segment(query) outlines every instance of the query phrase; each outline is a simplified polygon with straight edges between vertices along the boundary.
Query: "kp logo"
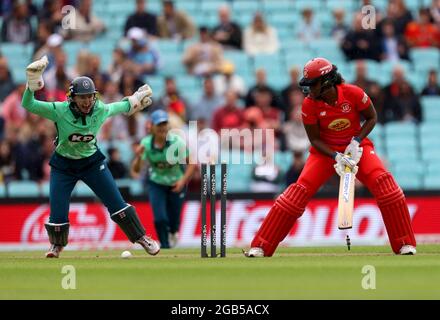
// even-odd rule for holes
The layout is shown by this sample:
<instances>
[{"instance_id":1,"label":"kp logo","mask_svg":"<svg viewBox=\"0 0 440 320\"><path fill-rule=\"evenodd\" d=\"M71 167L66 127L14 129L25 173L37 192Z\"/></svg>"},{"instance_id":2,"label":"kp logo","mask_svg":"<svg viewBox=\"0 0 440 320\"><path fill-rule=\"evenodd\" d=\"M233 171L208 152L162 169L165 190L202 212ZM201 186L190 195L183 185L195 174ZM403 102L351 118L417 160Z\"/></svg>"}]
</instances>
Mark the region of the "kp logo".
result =
<instances>
[{"instance_id":1,"label":"kp logo","mask_svg":"<svg viewBox=\"0 0 440 320\"><path fill-rule=\"evenodd\" d=\"M95 139L94 135L88 134L90 135L85 135L74 133L75 134L71 134L68 138L69 141L74 142L89 142Z\"/></svg>"}]
</instances>

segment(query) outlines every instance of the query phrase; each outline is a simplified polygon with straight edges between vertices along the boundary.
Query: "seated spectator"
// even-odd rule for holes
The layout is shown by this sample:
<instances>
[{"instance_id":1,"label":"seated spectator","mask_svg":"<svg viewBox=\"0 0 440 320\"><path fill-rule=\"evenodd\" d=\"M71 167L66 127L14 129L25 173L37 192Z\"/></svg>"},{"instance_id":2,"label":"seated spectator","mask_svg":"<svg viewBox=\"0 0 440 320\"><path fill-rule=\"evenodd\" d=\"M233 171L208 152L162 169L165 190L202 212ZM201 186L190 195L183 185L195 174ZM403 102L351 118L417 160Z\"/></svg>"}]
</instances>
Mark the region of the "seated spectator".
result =
<instances>
[{"instance_id":1,"label":"seated spectator","mask_svg":"<svg viewBox=\"0 0 440 320\"><path fill-rule=\"evenodd\" d=\"M37 30L36 37L34 41L33 60L35 60L42 56L46 55L49 50L48 47L48 40L52 33L51 30L49 23L43 21L38 24Z\"/></svg>"},{"instance_id":2,"label":"seated spectator","mask_svg":"<svg viewBox=\"0 0 440 320\"><path fill-rule=\"evenodd\" d=\"M212 77L206 77L203 82L203 93L199 100L191 106L191 110L189 116L189 120L205 119L209 125L212 121L212 118L215 111L224 104L224 100L223 96L216 94Z\"/></svg>"},{"instance_id":3,"label":"seated spectator","mask_svg":"<svg viewBox=\"0 0 440 320\"><path fill-rule=\"evenodd\" d=\"M136 27L144 29L147 35L158 36L157 23L157 19L156 15L145 10L145 0L136 0L136 11L131 15L127 18L124 29L124 35L126 35L131 28Z\"/></svg>"},{"instance_id":4,"label":"seated spectator","mask_svg":"<svg viewBox=\"0 0 440 320\"><path fill-rule=\"evenodd\" d=\"M223 59L223 51L221 46L217 42L213 41L207 27L200 27L199 32L199 42L193 44L187 47L182 60L183 64L186 66L188 73L199 76L205 76L210 75L219 71L221 67Z\"/></svg>"},{"instance_id":5,"label":"seated spectator","mask_svg":"<svg viewBox=\"0 0 440 320\"><path fill-rule=\"evenodd\" d=\"M241 27L235 22L231 21L230 14L230 8L226 5L222 5L218 10L219 24L213 30L213 39L218 42L226 49L242 49L242 34Z\"/></svg>"},{"instance_id":6,"label":"seated spectator","mask_svg":"<svg viewBox=\"0 0 440 320\"><path fill-rule=\"evenodd\" d=\"M79 8L76 12L75 18L75 28L63 29L64 33L66 39L87 42L92 40L105 31L106 27L102 21L96 16L92 12L92 0L81 0Z\"/></svg>"},{"instance_id":7,"label":"seated spectator","mask_svg":"<svg viewBox=\"0 0 440 320\"><path fill-rule=\"evenodd\" d=\"M416 122L421 121L421 108L418 96L415 94L414 90L405 78L403 69L398 65L393 71L393 79L392 83L384 88L384 118L385 122L394 121L409 121Z\"/></svg>"},{"instance_id":8,"label":"seated spectator","mask_svg":"<svg viewBox=\"0 0 440 320\"><path fill-rule=\"evenodd\" d=\"M349 27L346 25L345 20L345 13L344 9L340 8L333 10L333 12L334 24L331 31L331 36L339 43L341 43L349 31Z\"/></svg>"},{"instance_id":9,"label":"seated spectator","mask_svg":"<svg viewBox=\"0 0 440 320\"><path fill-rule=\"evenodd\" d=\"M46 44L42 47L36 53L34 57L34 59L40 59L42 56L47 55L47 56L49 63L46 69L48 71L56 66L55 61L55 57L58 53L63 52L63 48L62 45L64 40L62 36L58 34L51 34L47 39Z\"/></svg>"},{"instance_id":10,"label":"seated spectator","mask_svg":"<svg viewBox=\"0 0 440 320\"><path fill-rule=\"evenodd\" d=\"M383 92L381 86L377 82L372 80L367 77L367 66L365 60L357 60L355 70L355 78L353 84L363 89L367 94L370 98L376 110L378 117L379 122L382 123L384 122L383 117Z\"/></svg>"},{"instance_id":11,"label":"seated spectator","mask_svg":"<svg viewBox=\"0 0 440 320\"><path fill-rule=\"evenodd\" d=\"M423 48L428 47L438 47L440 44L440 33L438 27L433 23L431 23L431 18L430 13L428 9L423 8L419 10L419 20L410 22L407 26L405 30L405 35L406 39L411 47L419 47Z\"/></svg>"},{"instance_id":12,"label":"seated spectator","mask_svg":"<svg viewBox=\"0 0 440 320\"><path fill-rule=\"evenodd\" d=\"M287 121L282 125L282 129L286 142L286 149L293 151L297 151L304 152L309 148L310 144L309 140L304 127L302 120L301 110L304 97L303 93L299 90L295 90L289 95L291 108L289 113L289 117Z\"/></svg>"},{"instance_id":13,"label":"seated spectator","mask_svg":"<svg viewBox=\"0 0 440 320\"><path fill-rule=\"evenodd\" d=\"M30 22L30 15L29 11L28 4L22 1L16 1L13 6L13 10L12 14L4 18L2 25L1 34L1 38L2 42L10 42L19 43L23 44L32 41L33 37L33 33L32 26Z\"/></svg>"},{"instance_id":14,"label":"seated spectator","mask_svg":"<svg viewBox=\"0 0 440 320\"><path fill-rule=\"evenodd\" d=\"M173 1L165 0L163 3L163 11L162 15L158 17L158 21L157 21L159 37L162 38L171 38L181 40L192 38L195 34L195 27L189 16L185 13L181 11L176 10Z\"/></svg>"},{"instance_id":15,"label":"seated spectator","mask_svg":"<svg viewBox=\"0 0 440 320\"><path fill-rule=\"evenodd\" d=\"M2 184L6 184L15 179L15 160L11 151L11 148L9 142L5 140L0 140L0 185Z\"/></svg>"},{"instance_id":16,"label":"seated spectator","mask_svg":"<svg viewBox=\"0 0 440 320\"><path fill-rule=\"evenodd\" d=\"M19 84L5 99L3 102L1 112L6 125L12 127L16 128L20 128L24 123L27 117L27 111L21 106L21 102L23 94L25 90L25 84Z\"/></svg>"},{"instance_id":17,"label":"seated spectator","mask_svg":"<svg viewBox=\"0 0 440 320\"><path fill-rule=\"evenodd\" d=\"M48 25L50 30L50 34L57 33L62 33L62 29L63 11L62 9L64 5L63 1L55 0L45 0L39 11L38 15L39 23L44 23Z\"/></svg>"},{"instance_id":18,"label":"seated spectator","mask_svg":"<svg viewBox=\"0 0 440 320\"><path fill-rule=\"evenodd\" d=\"M11 74L9 70L8 63L5 57L0 57L0 105L10 93L14 90L15 86Z\"/></svg>"},{"instance_id":19,"label":"seated spectator","mask_svg":"<svg viewBox=\"0 0 440 320\"><path fill-rule=\"evenodd\" d=\"M428 78L428 82L427 86L423 89L421 95L425 96L426 95L440 95L440 88L437 77L437 71L435 70L430 70Z\"/></svg>"},{"instance_id":20,"label":"seated spectator","mask_svg":"<svg viewBox=\"0 0 440 320\"><path fill-rule=\"evenodd\" d=\"M131 63L127 66L139 77L147 75L156 73L160 65L160 60L158 51L151 46L150 42L146 36L145 32L141 28L134 27L128 31L128 37L131 41L131 47L127 54L127 58Z\"/></svg>"},{"instance_id":21,"label":"seated spectator","mask_svg":"<svg viewBox=\"0 0 440 320\"><path fill-rule=\"evenodd\" d=\"M99 135L98 141L108 141L116 139L117 140L125 140L129 139L128 117L122 114L119 114L106 120L100 132L100 137ZM103 103L111 103L117 101L121 101L123 97L119 91L118 83L112 81L108 81L102 96Z\"/></svg>"},{"instance_id":22,"label":"seated spectator","mask_svg":"<svg viewBox=\"0 0 440 320\"><path fill-rule=\"evenodd\" d=\"M129 64L129 62L127 62L127 57L125 51L121 48L118 47L113 50L112 56L112 60L110 64L108 69L108 73L110 78L113 82L119 82L122 76L122 75L127 68L127 64Z\"/></svg>"},{"instance_id":23,"label":"seated spectator","mask_svg":"<svg viewBox=\"0 0 440 320\"><path fill-rule=\"evenodd\" d=\"M213 80L214 82L214 87L217 95L224 96L228 90L234 90L240 98L245 96L247 92L247 88L243 79L240 75L235 74L235 68L234 64L228 61L223 61L220 71L220 74L214 76Z\"/></svg>"},{"instance_id":24,"label":"seated spectator","mask_svg":"<svg viewBox=\"0 0 440 320\"><path fill-rule=\"evenodd\" d=\"M282 116L280 110L276 108L271 105L272 97L273 99L272 93L269 89L265 88L260 88L255 91L254 99L255 98L255 106L261 110L265 123L265 127L271 129L278 131L281 125L281 118Z\"/></svg>"},{"instance_id":25,"label":"seated spectator","mask_svg":"<svg viewBox=\"0 0 440 320\"><path fill-rule=\"evenodd\" d=\"M82 49L77 53L76 58L76 64L71 67L70 67L68 71L69 77L74 78L88 73L90 68L90 62L92 54L87 50L86 49Z\"/></svg>"},{"instance_id":26,"label":"seated spectator","mask_svg":"<svg viewBox=\"0 0 440 320\"><path fill-rule=\"evenodd\" d=\"M430 9L430 13L432 17L435 24L439 27L440 27L440 0L432 0L432 3Z\"/></svg>"},{"instance_id":27,"label":"seated spectator","mask_svg":"<svg viewBox=\"0 0 440 320\"><path fill-rule=\"evenodd\" d=\"M302 19L299 23L296 30L296 36L301 40L305 42L310 42L320 37L321 33L321 28L318 20L314 18L313 10L309 8L305 8L302 12Z\"/></svg>"},{"instance_id":28,"label":"seated spectator","mask_svg":"<svg viewBox=\"0 0 440 320\"><path fill-rule=\"evenodd\" d=\"M149 110L151 112L158 108L162 109L168 112L169 116L169 123L171 128L181 128L185 125L186 121L188 104L184 98L181 95L177 87L176 80L172 77L165 77L165 92L163 96L159 99L154 107Z\"/></svg>"},{"instance_id":29,"label":"seated spectator","mask_svg":"<svg viewBox=\"0 0 440 320\"><path fill-rule=\"evenodd\" d=\"M124 96L129 96L130 94L129 93L131 89L132 93L136 91L144 84L132 71L128 70L123 73L123 74L120 80L119 85L119 92Z\"/></svg>"},{"instance_id":30,"label":"seated spectator","mask_svg":"<svg viewBox=\"0 0 440 320\"><path fill-rule=\"evenodd\" d=\"M9 177L13 180L21 180L23 176L23 170L25 167L25 161L26 155L24 152L23 143L19 140L23 140L21 136L21 131L19 127L11 126L7 125L5 132L5 141L9 144L10 153L14 163L14 171L13 176Z\"/></svg>"},{"instance_id":31,"label":"seated spectator","mask_svg":"<svg viewBox=\"0 0 440 320\"><path fill-rule=\"evenodd\" d=\"M367 65L365 60L357 60L355 63L355 79L353 80L353 84L361 88L367 92L370 86L373 82L373 81L368 78L367 73Z\"/></svg>"},{"instance_id":32,"label":"seated spectator","mask_svg":"<svg viewBox=\"0 0 440 320\"><path fill-rule=\"evenodd\" d=\"M238 107L237 102L238 97L235 91L229 90L225 95L225 105L215 111L212 122L211 128L220 133L221 129L233 129L235 128L240 129L244 124L243 111Z\"/></svg>"},{"instance_id":33,"label":"seated spectator","mask_svg":"<svg viewBox=\"0 0 440 320\"><path fill-rule=\"evenodd\" d=\"M290 70L289 74L290 76L290 83L281 91L281 95L283 107L283 110L289 110L288 106L289 104L289 96L292 91L297 90L302 90L299 86L300 68L297 66L293 66Z\"/></svg>"},{"instance_id":34,"label":"seated spectator","mask_svg":"<svg viewBox=\"0 0 440 320\"><path fill-rule=\"evenodd\" d=\"M283 110L283 104L279 100L278 96L275 90L267 84L267 80L266 71L263 69L257 69L255 73L256 78L256 82L254 86L250 88L246 96L245 101L245 106L253 106L256 104L255 97L257 91L261 89L268 90L271 94L271 100L270 105L278 108Z\"/></svg>"},{"instance_id":35,"label":"seated spectator","mask_svg":"<svg viewBox=\"0 0 440 320\"><path fill-rule=\"evenodd\" d=\"M121 179L127 177L128 170L124 163L119 159L121 159L119 150L115 148L110 148L107 150L108 154L108 167L114 179Z\"/></svg>"},{"instance_id":36,"label":"seated spectator","mask_svg":"<svg viewBox=\"0 0 440 320\"><path fill-rule=\"evenodd\" d=\"M407 26L413 19L412 15L410 10L408 10L405 4L405 0L389 0L388 5L386 17L393 22L396 35L403 35Z\"/></svg>"},{"instance_id":37,"label":"seated spectator","mask_svg":"<svg viewBox=\"0 0 440 320\"><path fill-rule=\"evenodd\" d=\"M362 13L358 13L354 15L353 24L353 29L350 30L344 39L342 43L342 49L349 60L364 59L370 59L374 60L379 61L381 56L382 50L379 40L374 30L368 29L364 29L362 26L362 21L363 17Z\"/></svg>"},{"instance_id":38,"label":"seated spectator","mask_svg":"<svg viewBox=\"0 0 440 320\"><path fill-rule=\"evenodd\" d=\"M52 95L53 99L49 99L49 101L65 101L66 97L65 93L68 91L64 91L64 82L71 80L68 76L66 71L67 67L66 65L67 57L64 51L57 51L54 57L55 58L54 63L54 68L49 69L48 71L44 73L45 89L48 91L56 91L57 87L62 88L63 92L62 96ZM58 100L52 100L56 98L63 98Z\"/></svg>"},{"instance_id":39,"label":"seated spectator","mask_svg":"<svg viewBox=\"0 0 440 320\"><path fill-rule=\"evenodd\" d=\"M106 72L101 70L101 59L100 55L96 54L91 54L89 58L89 69L86 75L93 79L95 83L95 85L100 92L104 92L104 87L100 86L95 82L102 80L103 82L107 82L109 80L109 76Z\"/></svg>"},{"instance_id":40,"label":"seated spectator","mask_svg":"<svg viewBox=\"0 0 440 320\"><path fill-rule=\"evenodd\" d=\"M252 24L245 29L243 41L244 41L244 48L245 52L249 55L268 54L273 54L279 51L279 44L277 32L274 28L266 23L262 14L258 12L255 15Z\"/></svg>"},{"instance_id":41,"label":"seated spectator","mask_svg":"<svg viewBox=\"0 0 440 320\"><path fill-rule=\"evenodd\" d=\"M292 163L285 176L285 185L288 186L297 181L303 169L305 164L304 159L304 155L302 151L297 150L293 152L293 159Z\"/></svg>"},{"instance_id":42,"label":"seated spectator","mask_svg":"<svg viewBox=\"0 0 440 320\"><path fill-rule=\"evenodd\" d=\"M401 35L395 34L394 25L391 20L385 19L381 25L383 38L382 43L383 50L382 51L382 60L385 61L396 62L402 59L409 60L409 48L405 38Z\"/></svg>"}]
</instances>

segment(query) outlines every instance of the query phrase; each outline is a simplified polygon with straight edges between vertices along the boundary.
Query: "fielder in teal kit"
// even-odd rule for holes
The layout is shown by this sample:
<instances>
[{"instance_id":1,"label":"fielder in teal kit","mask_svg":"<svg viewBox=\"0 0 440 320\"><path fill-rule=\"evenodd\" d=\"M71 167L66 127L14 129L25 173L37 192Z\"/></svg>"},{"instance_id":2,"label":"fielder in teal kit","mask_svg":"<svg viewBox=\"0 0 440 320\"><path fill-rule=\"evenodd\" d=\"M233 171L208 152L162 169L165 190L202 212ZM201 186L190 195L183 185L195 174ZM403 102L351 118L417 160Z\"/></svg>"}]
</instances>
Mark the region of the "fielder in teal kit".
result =
<instances>
[{"instance_id":1,"label":"fielder in teal kit","mask_svg":"<svg viewBox=\"0 0 440 320\"><path fill-rule=\"evenodd\" d=\"M160 248L157 242L145 235L145 230L140 221L134 207L124 201L105 162L105 157L97 147L96 137L101 127L107 118L122 113L130 115L149 106L151 102L152 91L148 85L143 86L131 96L123 99L123 101L107 104L97 100L95 86L92 80L87 77L78 77L73 80L69 88L68 101L60 102L42 102L34 99L34 92L43 88L44 84L42 77L44 70L47 66L47 57L43 58L32 63L27 67L27 87L23 95L22 106L31 112L53 121L57 130L56 148L50 160L51 171L50 178L50 215L49 222L45 224L51 246L46 254L48 258L58 258L61 251L68 244L69 224L68 214L71 193L78 180L84 181L95 193L107 208L113 221L117 223L131 242L138 243L150 254L154 255L158 253Z\"/></svg>"},{"instance_id":2,"label":"fielder in teal kit","mask_svg":"<svg viewBox=\"0 0 440 320\"><path fill-rule=\"evenodd\" d=\"M180 216L184 201L186 190L186 185L190 180L196 169L196 165L189 163L189 154L187 146L184 140L178 135L169 132L168 120L168 114L163 110L156 110L151 115L152 126L151 130L151 134L142 139L136 152L136 156L132 165L132 172L138 173L145 160L150 164L149 169L148 190L149 200L153 210L155 227L162 248L169 248L175 246L180 223ZM181 164L187 164L184 171Z\"/></svg>"}]
</instances>

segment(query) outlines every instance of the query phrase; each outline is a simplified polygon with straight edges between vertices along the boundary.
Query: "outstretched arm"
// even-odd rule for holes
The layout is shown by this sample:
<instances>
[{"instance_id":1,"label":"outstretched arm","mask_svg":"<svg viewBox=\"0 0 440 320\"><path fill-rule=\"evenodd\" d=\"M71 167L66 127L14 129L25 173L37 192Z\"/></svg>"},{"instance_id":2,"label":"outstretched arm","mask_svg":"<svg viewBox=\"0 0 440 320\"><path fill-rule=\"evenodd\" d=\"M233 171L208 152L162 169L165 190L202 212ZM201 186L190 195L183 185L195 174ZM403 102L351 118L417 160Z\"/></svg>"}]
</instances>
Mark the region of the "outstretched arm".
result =
<instances>
[{"instance_id":1,"label":"outstretched arm","mask_svg":"<svg viewBox=\"0 0 440 320\"><path fill-rule=\"evenodd\" d=\"M57 116L56 107L55 103L51 102L47 102L36 100L34 97L34 93L28 87L23 94L22 102L22 106L30 112L53 121L56 122L57 120Z\"/></svg>"},{"instance_id":2,"label":"outstretched arm","mask_svg":"<svg viewBox=\"0 0 440 320\"><path fill-rule=\"evenodd\" d=\"M152 104L152 100L151 99L152 95L152 91L150 87L146 84L141 87L132 95L128 97L124 97L123 101L108 104L106 105L108 109L108 117L110 117L119 114L124 113L130 116L137 112L142 110Z\"/></svg>"}]
</instances>

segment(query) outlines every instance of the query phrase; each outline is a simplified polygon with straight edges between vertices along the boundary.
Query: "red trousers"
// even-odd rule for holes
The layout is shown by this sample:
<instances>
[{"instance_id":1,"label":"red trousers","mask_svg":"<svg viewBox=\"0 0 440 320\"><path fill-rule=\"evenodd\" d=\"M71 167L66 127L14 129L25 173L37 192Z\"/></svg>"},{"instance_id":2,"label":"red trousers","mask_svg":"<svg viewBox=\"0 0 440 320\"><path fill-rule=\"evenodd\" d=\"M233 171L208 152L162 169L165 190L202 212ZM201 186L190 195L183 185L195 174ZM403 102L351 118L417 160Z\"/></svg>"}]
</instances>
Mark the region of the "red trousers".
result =
<instances>
[{"instance_id":1,"label":"red trousers","mask_svg":"<svg viewBox=\"0 0 440 320\"><path fill-rule=\"evenodd\" d=\"M285 238L298 218L302 215L309 200L328 179L335 173L334 164L334 159L324 155L312 148L309 157L297 182L289 186L277 199L251 243L251 247L258 247L262 248L266 256L272 256L280 242ZM375 153L372 143L367 139L362 142L363 154L358 164L359 168L357 177L370 191L374 196L381 211L384 222L393 252L398 253L403 245L416 245L408 209L403 192L397 184L391 174L387 171L382 162ZM335 151L344 152L345 146L331 146Z\"/></svg>"},{"instance_id":2,"label":"red trousers","mask_svg":"<svg viewBox=\"0 0 440 320\"><path fill-rule=\"evenodd\" d=\"M323 154L312 148L309 156L298 180L297 183L303 185L308 191L311 198L319 189L332 175L336 174L334 168L335 160ZM373 190L376 181L379 176L387 172L380 158L375 153L372 143L367 140L360 145L363 147L363 154L358 165L359 169L356 178L374 194ZM344 152L345 148L344 146L331 146L335 151Z\"/></svg>"}]
</instances>

